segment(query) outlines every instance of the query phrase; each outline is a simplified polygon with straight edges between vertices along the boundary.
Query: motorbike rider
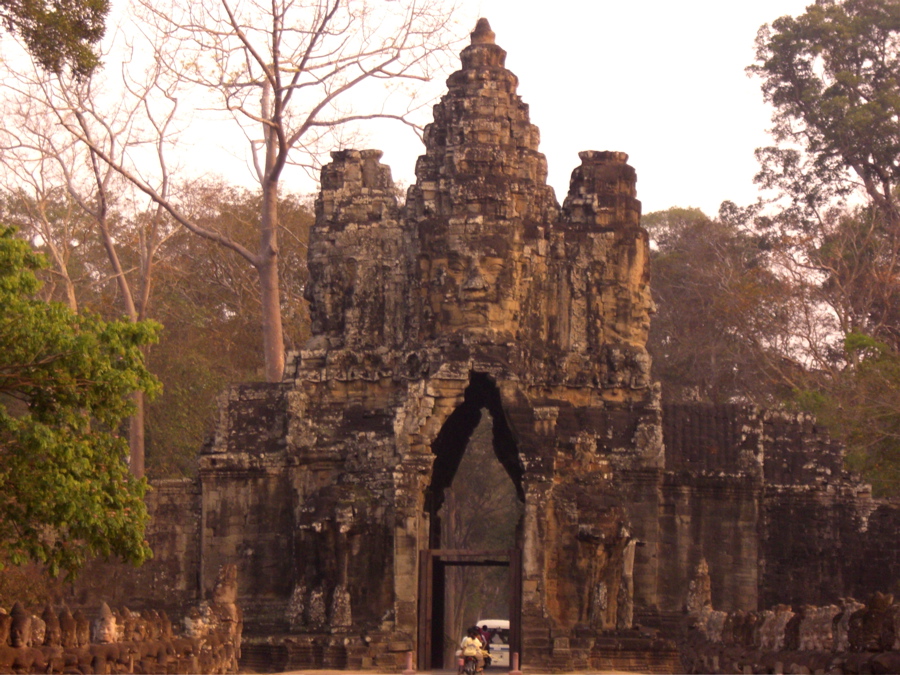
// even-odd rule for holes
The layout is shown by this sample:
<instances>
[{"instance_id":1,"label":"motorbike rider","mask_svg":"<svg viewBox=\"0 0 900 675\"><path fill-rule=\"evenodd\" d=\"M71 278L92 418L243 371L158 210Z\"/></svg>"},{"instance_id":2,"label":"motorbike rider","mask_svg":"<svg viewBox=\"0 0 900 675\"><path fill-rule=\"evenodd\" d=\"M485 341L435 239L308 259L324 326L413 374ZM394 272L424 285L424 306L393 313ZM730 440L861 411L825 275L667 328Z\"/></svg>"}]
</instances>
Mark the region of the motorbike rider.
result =
<instances>
[{"instance_id":1,"label":"motorbike rider","mask_svg":"<svg viewBox=\"0 0 900 675\"><path fill-rule=\"evenodd\" d=\"M482 643L482 648L484 655L484 663L485 667L490 666L492 661L490 654L491 631L489 630L487 625L485 625L480 628L476 624L476 629L478 633L478 636Z\"/></svg>"},{"instance_id":2,"label":"motorbike rider","mask_svg":"<svg viewBox=\"0 0 900 675\"><path fill-rule=\"evenodd\" d=\"M476 673L483 673L484 666L483 645L479 635L479 631L475 625L467 629L467 635L463 639L461 643L462 657L476 657Z\"/></svg>"}]
</instances>

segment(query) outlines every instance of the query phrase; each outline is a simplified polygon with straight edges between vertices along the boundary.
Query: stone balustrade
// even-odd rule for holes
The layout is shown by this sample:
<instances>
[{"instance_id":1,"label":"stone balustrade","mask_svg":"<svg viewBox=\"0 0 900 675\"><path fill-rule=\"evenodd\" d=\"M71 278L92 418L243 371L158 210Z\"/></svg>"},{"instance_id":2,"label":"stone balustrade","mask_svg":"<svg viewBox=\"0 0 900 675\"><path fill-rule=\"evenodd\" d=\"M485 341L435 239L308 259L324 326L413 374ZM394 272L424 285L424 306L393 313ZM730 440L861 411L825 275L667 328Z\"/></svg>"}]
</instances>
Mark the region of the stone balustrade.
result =
<instances>
[{"instance_id":1,"label":"stone balustrade","mask_svg":"<svg viewBox=\"0 0 900 675\"><path fill-rule=\"evenodd\" d=\"M105 601L93 612L79 608L73 612L65 605L58 609L47 604L39 614L16 602L9 611L0 607L0 673L55 673L76 675L126 673L238 673L242 630L242 615L236 604L236 567L229 565L221 569L211 598L191 608L180 624L174 624L163 610L144 609L139 612L124 607L112 609Z\"/></svg>"},{"instance_id":2,"label":"stone balustrade","mask_svg":"<svg viewBox=\"0 0 900 675\"><path fill-rule=\"evenodd\" d=\"M900 603L891 595L876 592L864 604L852 598L841 599L839 603L823 606L803 605L799 606L781 605L765 610L724 612L715 610L707 597L691 598L685 636L680 645L685 672L696 673L827 673L835 675L865 673L900 673ZM691 589L703 589L708 569L701 563Z\"/></svg>"}]
</instances>

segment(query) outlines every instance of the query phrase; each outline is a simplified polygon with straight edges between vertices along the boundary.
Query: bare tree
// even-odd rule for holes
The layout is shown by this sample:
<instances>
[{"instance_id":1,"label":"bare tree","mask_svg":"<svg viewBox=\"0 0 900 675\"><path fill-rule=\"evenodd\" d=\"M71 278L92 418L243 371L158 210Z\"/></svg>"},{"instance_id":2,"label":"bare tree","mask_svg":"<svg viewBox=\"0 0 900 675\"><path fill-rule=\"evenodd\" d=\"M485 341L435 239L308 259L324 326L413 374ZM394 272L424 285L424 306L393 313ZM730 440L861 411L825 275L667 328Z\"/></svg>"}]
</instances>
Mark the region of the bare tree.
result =
<instances>
[{"instance_id":1,"label":"bare tree","mask_svg":"<svg viewBox=\"0 0 900 675\"><path fill-rule=\"evenodd\" d=\"M406 83L432 79L453 41L451 19L453 11L444 0L408 0L393 2L361 0L282 0L236 3L226 0L162 3L138 0L145 31L154 45L153 62L161 67L169 85L152 90L127 89L126 96L139 97L149 111L181 97L191 97L197 112L191 136L199 138L214 114L226 116L240 128L261 194L257 248L249 248L222 231L201 225L171 195L160 190L161 177L149 175L138 154L126 149L118 156L86 131L94 124L103 124L104 116L95 110L78 110L79 101L66 101L67 110L59 116L64 125L99 158L140 189L185 228L235 251L256 270L262 307L262 328L266 379L277 382L283 377L284 353L278 262L279 186L288 163L315 167L326 138L337 138L354 123L374 119L392 119L409 124L419 104L417 96L406 89ZM158 165L163 175L168 171L162 153Z\"/></svg>"},{"instance_id":2,"label":"bare tree","mask_svg":"<svg viewBox=\"0 0 900 675\"><path fill-rule=\"evenodd\" d=\"M4 224L16 226L25 238L48 257L51 265L41 294L46 300L61 300L74 312L78 313L79 303L76 288L77 283L71 268L74 251L90 234L90 227L77 204L67 192L55 168L55 162L46 152L47 148L39 137L33 146L29 139L23 139L18 125L11 125L4 131L0 144L0 161L4 168L2 179L5 190L3 209Z\"/></svg>"},{"instance_id":3,"label":"bare tree","mask_svg":"<svg viewBox=\"0 0 900 675\"><path fill-rule=\"evenodd\" d=\"M19 193L32 192L34 230L50 251L56 273L65 280L68 304L75 310L78 305L68 266L68 252L73 243L67 222L51 219L43 207L64 189L67 203L76 205L82 218L86 217L107 259L108 269L104 278L115 282L119 303L130 321L137 322L148 318L155 261L165 240L172 235L175 227L160 204L155 204L144 196L128 198L134 187L123 179L110 162L122 162L132 152L140 150L146 166L155 156L158 169L154 191L164 199L171 198L172 184L164 157L177 107L173 98L161 89L160 66L154 63L144 74L143 85L132 79L127 82L131 96L111 96L104 90L101 77L94 80L64 75L48 76L39 69L19 69L7 79L8 89L14 93L5 117L16 121L2 133L2 157L9 176L19 179ZM144 392L138 391L133 394L136 411L130 419L130 469L135 476L143 477L145 465L144 418ZM169 105L147 105L155 92ZM63 130L77 131L77 137Z\"/></svg>"}]
</instances>

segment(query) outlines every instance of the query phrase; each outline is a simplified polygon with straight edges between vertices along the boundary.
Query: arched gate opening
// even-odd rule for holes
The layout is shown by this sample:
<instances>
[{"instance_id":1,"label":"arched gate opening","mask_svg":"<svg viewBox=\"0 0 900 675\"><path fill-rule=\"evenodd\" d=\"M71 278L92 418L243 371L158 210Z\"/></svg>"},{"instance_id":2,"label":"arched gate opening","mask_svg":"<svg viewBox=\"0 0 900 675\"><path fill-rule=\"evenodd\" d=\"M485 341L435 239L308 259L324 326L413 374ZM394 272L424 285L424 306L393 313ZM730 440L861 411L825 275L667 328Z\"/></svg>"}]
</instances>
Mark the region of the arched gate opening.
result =
<instances>
[{"instance_id":1,"label":"arched gate opening","mask_svg":"<svg viewBox=\"0 0 900 675\"><path fill-rule=\"evenodd\" d=\"M517 443L502 405L499 389L488 374L473 372L462 402L447 419L431 446L435 457L431 482L425 495L430 525L428 549L420 551L419 587L418 666L420 670L449 667L454 645L460 638L462 611L456 593L473 591L473 584L465 580L481 574L480 598L490 594L484 584L504 587L491 590L506 593L505 607L498 609L497 598L486 604L496 616L469 613L467 622L489 618L508 618L510 622L510 652L520 652L522 579L522 519L524 512L523 465L519 456ZM481 536L460 537L460 530L481 531ZM488 441L487 419L491 423ZM485 409L491 417L482 417Z\"/></svg>"}]
</instances>

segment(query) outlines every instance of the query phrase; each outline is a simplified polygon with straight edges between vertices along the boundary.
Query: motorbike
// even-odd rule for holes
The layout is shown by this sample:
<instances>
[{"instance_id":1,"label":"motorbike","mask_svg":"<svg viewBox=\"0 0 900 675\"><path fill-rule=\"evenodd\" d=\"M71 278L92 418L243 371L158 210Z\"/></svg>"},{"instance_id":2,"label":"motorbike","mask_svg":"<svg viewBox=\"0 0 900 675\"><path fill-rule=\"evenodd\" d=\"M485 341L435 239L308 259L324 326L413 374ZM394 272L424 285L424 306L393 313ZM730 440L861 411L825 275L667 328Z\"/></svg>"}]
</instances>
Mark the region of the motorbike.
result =
<instances>
[{"instance_id":1,"label":"motorbike","mask_svg":"<svg viewBox=\"0 0 900 675\"><path fill-rule=\"evenodd\" d=\"M475 675L477 671L477 657L473 656L464 656L463 671L464 675Z\"/></svg>"}]
</instances>

